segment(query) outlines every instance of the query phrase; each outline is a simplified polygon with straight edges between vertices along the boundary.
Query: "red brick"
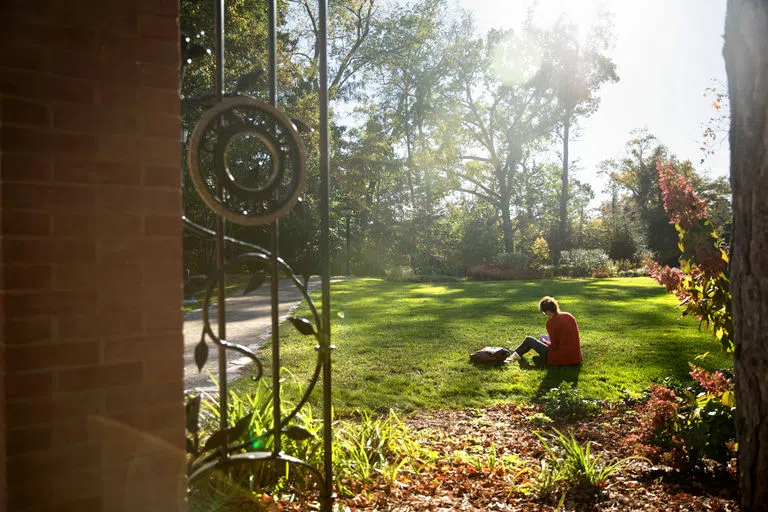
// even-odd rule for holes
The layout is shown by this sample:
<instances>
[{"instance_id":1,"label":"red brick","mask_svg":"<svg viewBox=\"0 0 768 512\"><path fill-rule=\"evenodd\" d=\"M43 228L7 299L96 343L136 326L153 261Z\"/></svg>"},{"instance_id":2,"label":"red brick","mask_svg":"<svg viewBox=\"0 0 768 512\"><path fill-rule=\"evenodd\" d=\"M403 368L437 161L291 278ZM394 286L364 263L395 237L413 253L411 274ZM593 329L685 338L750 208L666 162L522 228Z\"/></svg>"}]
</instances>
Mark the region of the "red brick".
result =
<instances>
[{"instance_id":1,"label":"red brick","mask_svg":"<svg viewBox=\"0 0 768 512\"><path fill-rule=\"evenodd\" d=\"M179 165L182 147L179 139L157 138L147 138L142 141L142 155L145 161L157 165L170 166Z\"/></svg>"},{"instance_id":2,"label":"red brick","mask_svg":"<svg viewBox=\"0 0 768 512\"><path fill-rule=\"evenodd\" d=\"M9 368L13 368L14 372L19 373L47 369L77 367L96 364L99 360L99 344L95 342L84 342L41 346L37 345L10 347L6 348L6 356Z\"/></svg>"},{"instance_id":3,"label":"red brick","mask_svg":"<svg viewBox=\"0 0 768 512\"><path fill-rule=\"evenodd\" d=\"M57 421L68 421L95 415L103 414L105 410L104 392L100 389L92 390L75 390L78 392L68 392L70 389L62 389L61 380L62 373L84 371L88 370L86 368L78 370L61 370L56 377L55 384L56 393L53 399L53 412Z\"/></svg>"},{"instance_id":4,"label":"red brick","mask_svg":"<svg viewBox=\"0 0 768 512\"><path fill-rule=\"evenodd\" d=\"M50 265L30 265L8 264L5 268L5 290L44 290L51 287L51 279L52 271Z\"/></svg>"},{"instance_id":5,"label":"red brick","mask_svg":"<svg viewBox=\"0 0 768 512\"><path fill-rule=\"evenodd\" d=\"M51 445L51 425L31 426L24 425L25 418L14 418L8 417L9 423L7 446L8 446L8 456L11 457L20 454L34 452L44 451L49 449Z\"/></svg>"},{"instance_id":6,"label":"red brick","mask_svg":"<svg viewBox=\"0 0 768 512\"><path fill-rule=\"evenodd\" d=\"M62 157L54 159L54 172L55 178L58 182L71 183L139 186L140 185L142 173L140 166L136 163L114 162L93 160L89 161Z\"/></svg>"},{"instance_id":7,"label":"red brick","mask_svg":"<svg viewBox=\"0 0 768 512\"><path fill-rule=\"evenodd\" d=\"M98 220L97 233L105 240L113 239L117 237L124 238L141 235L142 223L142 218L138 215L111 215L108 217L104 217Z\"/></svg>"},{"instance_id":8,"label":"red brick","mask_svg":"<svg viewBox=\"0 0 768 512\"><path fill-rule=\"evenodd\" d=\"M86 445L93 441L88 429L89 419L82 417L64 419L55 419L53 423L53 429L50 435L52 446L69 446L74 448L78 445Z\"/></svg>"},{"instance_id":9,"label":"red brick","mask_svg":"<svg viewBox=\"0 0 768 512\"><path fill-rule=\"evenodd\" d=\"M14 345L19 345L35 343L44 343L51 341L53 333L51 316L38 316L21 319L7 317L5 321L5 339L6 347Z\"/></svg>"},{"instance_id":10,"label":"red brick","mask_svg":"<svg viewBox=\"0 0 768 512\"><path fill-rule=\"evenodd\" d=\"M170 66L161 64L147 63L141 63L140 70L140 76L141 84L150 87L157 87L178 90L179 86L179 75L180 71L178 65Z\"/></svg>"},{"instance_id":11,"label":"red brick","mask_svg":"<svg viewBox=\"0 0 768 512\"><path fill-rule=\"evenodd\" d=\"M3 234L8 235L45 236L50 234L52 222L51 217L48 213L44 212L11 211L4 214L3 221Z\"/></svg>"},{"instance_id":12,"label":"red brick","mask_svg":"<svg viewBox=\"0 0 768 512\"><path fill-rule=\"evenodd\" d=\"M79 50L68 48L59 47L55 49L51 63L47 69L50 73L66 77L93 80L99 78L102 69L105 65L91 49Z\"/></svg>"},{"instance_id":13,"label":"red brick","mask_svg":"<svg viewBox=\"0 0 768 512\"><path fill-rule=\"evenodd\" d=\"M142 363L123 363L112 365L104 365L63 371L58 373L57 389L64 391L76 391L135 385L142 381Z\"/></svg>"},{"instance_id":14,"label":"red brick","mask_svg":"<svg viewBox=\"0 0 768 512\"><path fill-rule=\"evenodd\" d=\"M57 338L60 342L93 340L98 339L104 335L100 321L99 314L92 312L84 314L62 315L55 318Z\"/></svg>"},{"instance_id":15,"label":"red brick","mask_svg":"<svg viewBox=\"0 0 768 512\"><path fill-rule=\"evenodd\" d=\"M140 41L135 37L107 33L102 36L101 47L101 57L107 62L112 61L116 62L121 61L131 61L135 62L140 60L141 52Z\"/></svg>"},{"instance_id":16,"label":"red brick","mask_svg":"<svg viewBox=\"0 0 768 512\"><path fill-rule=\"evenodd\" d=\"M49 122L49 110L47 105L31 101L6 97L3 96L1 109L4 123L30 126L45 127Z\"/></svg>"},{"instance_id":17,"label":"red brick","mask_svg":"<svg viewBox=\"0 0 768 512\"><path fill-rule=\"evenodd\" d=\"M144 169L143 180L146 185L157 186L179 187L181 180L181 169L180 164L174 165L161 166L155 165L148 166Z\"/></svg>"},{"instance_id":18,"label":"red brick","mask_svg":"<svg viewBox=\"0 0 768 512\"><path fill-rule=\"evenodd\" d=\"M52 503L81 503L83 499L90 501L100 498L102 491L99 486L93 484L99 482L102 475L100 469L81 469L83 466L79 468L71 468L56 475L53 481L51 499ZM91 465L83 467L93 468L96 463L95 461ZM94 512L102 510L101 508L94 509Z\"/></svg>"},{"instance_id":19,"label":"red brick","mask_svg":"<svg viewBox=\"0 0 768 512\"><path fill-rule=\"evenodd\" d=\"M52 399L49 397L44 397L22 400L10 399L7 400L7 413L9 420L14 421L14 427L22 426L26 427L50 424L53 418ZM11 455L9 445L9 456Z\"/></svg>"},{"instance_id":20,"label":"red brick","mask_svg":"<svg viewBox=\"0 0 768 512\"><path fill-rule=\"evenodd\" d=\"M142 203L142 196L140 188L105 188L100 190L97 199L97 211L112 214L118 213L127 214L137 214L141 213Z\"/></svg>"},{"instance_id":21,"label":"red brick","mask_svg":"<svg viewBox=\"0 0 768 512\"><path fill-rule=\"evenodd\" d=\"M38 100L56 100L84 104L92 104L95 99L95 85L93 81L82 79L52 75L42 75L33 71L15 70L5 70L0 76L0 88L4 93L4 95L31 98Z\"/></svg>"},{"instance_id":22,"label":"red brick","mask_svg":"<svg viewBox=\"0 0 768 512\"><path fill-rule=\"evenodd\" d=\"M180 307L176 309L172 310L144 311L143 315L143 328L146 333L151 334L155 332L176 332L183 323L183 314Z\"/></svg>"},{"instance_id":23,"label":"red brick","mask_svg":"<svg viewBox=\"0 0 768 512\"><path fill-rule=\"evenodd\" d=\"M99 106L88 106L88 107L60 104L53 107L53 125L56 129L86 133L127 134L138 132L138 121L136 112Z\"/></svg>"},{"instance_id":24,"label":"red brick","mask_svg":"<svg viewBox=\"0 0 768 512\"><path fill-rule=\"evenodd\" d=\"M180 213L176 215L166 216L149 216L145 218L145 232L147 236L180 236L182 232L181 218Z\"/></svg>"},{"instance_id":25,"label":"red brick","mask_svg":"<svg viewBox=\"0 0 768 512\"><path fill-rule=\"evenodd\" d=\"M178 401L175 404L154 408L150 410L149 419L151 429L161 428L165 426L174 424L174 422L178 423L181 427L184 416L184 404Z\"/></svg>"},{"instance_id":26,"label":"red brick","mask_svg":"<svg viewBox=\"0 0 768 512\"><path fill-rule=\"evenodd\" d=\"M52 187L48 190L47 205L50 210L57 213L94 212L97 194L95 189L91 187L69 186L60 186Z\"/></svg>"},{"instance_id":27,"label":"red brick","mask_svg":"<svg viewBox=\"0 0 768 512\"><path fill-rule=\"evenodd\" d=\"M111 83L115 84L136 86L141 83L141 67L139 62L134 60L128 61L116 60L107 60L106 62L102 62L97 69L97 74L98 80L102 83Z\"/></svg>"},{"instance_id":28,"label":"red brick","mask_svg":"<svg viewBox=\"0 0 768 512\"><path fill-rule=\"evenodd\" d=\"M92 241L63 238L20 239L7 237L5 245L5 262L24 264L85 263L94 261L95 255L95 248Z\"/></svg>"},{"instance_id":29,"label":"red brick","mask_svg":"<svg viewBox=\"0 0 768 512\"><path fill-rule=\"evenodd\" d=\"M181 121L178 115L158 114L151 112L147 112L143 114L141 121L142 134L151 137L167 137L168 134L177 133L181 134Z\"/></svg>"},{"instance_id":30,"label":"red brick","mask_svg":"<svg viewBox=\"0 0 768 512\"><path fill-rule=\"evenodd\" d=\"M176 16L157 16L149 14L142 14L139 19L140 34L145 38L166 40L171 41L177 41L179 38L179 30Z\"/></svg>"},{"instance_id":31,"label":"red brick","mask_svg":"<svg viewBox=\"0 0 768 512\"><path fill-rule=\"evenodd\" d=\"M2 133L4 147L8 151L38 153L69 154L80 154L95 153L97 149L97 136L90 133L79 133L57 132L42 129L13 126L3 126Z\"/></svg>"},{"instance_id":32,"label":"red brick","mask_svg":"<svg viewBox=\"0 0 768 512\"><path fill-rule=\"evenodd\" d=\"M70 213L60 212L53 215L53 223L52 234L57 237L90 238L94 238L96 234L96 221L98 220L93 214L79 213Z\"/></svg>"},{"instance_id":33,"label":"red brick","mask_svg":"<svg viewBox=\"0 0 768 512\"><path fill-rule=\"evenodd\" d=\"M51 62L51 53L49 48L41 44L28 43L24 42L15 42L10 44L0 45L0 66L5 68L45 72L48 70Z\"/></svg>"},{"instance_id":34,"label":"red brick","mask_svg":"<svg viewBox=\"0 0 768 512\"><path fill-rule=\"evenodd\" d=\"M102 352L104 361L108 363L143 361L149 359L160 359L173 360L174 356L180 362L183 355L183 343L178 339L174 343L174 336L143 336L138 338L119 340L106 340L103 344ZM177 333L176 338L180 338Z\"/></svg>"},{"instance_id":35,"label":"red brick","mask_svg":"<svg viewBox=\"0 0 768 512\"><path fill-rule=\"evenodd\" d=\"M139 52L140 60L144 63L149 63L162 64L173 68L176 72L176 84L170 87L178 90L180 78L179 68L180 64L180 43L179 38L172 41L166 41L154 39L144 39L139 42Z\"/></svg>"},{"instance_id":36,"label":"red brick","mask_svg":"<svg viewBox=\"0 0 768 512\"><path fill-rule=\"evenodd\" d=\"M168 190L145 188L142 193L142 209L145 214L169 214L174 215L178 220L181 217L182 203L181 191L177 189L175 190Z\"/></svg>"},{"instance_id":37,"label":"red brick","mask_svg":"<svg viewBox=\"0 0 768 512\"><path fill-rule=\"evenodd\" d=\"M117 135L102 134L99 138L99 158L108 162L122 162L135 163L137 160L137 155L141 155L141 146L142 142L139 136L131 134Z\"/></svg>"},{"instance_id":38,"label":"red brick","mask_svg":"<svg viewBox=\"0 0 768 512\"><path fill-rule=\"evenodd\" d=\"M73 314L94 309L98 306L99 298L97 292L79 291L56 291L58 292L15 294L7 294L5 307L6 317L27 317L57 314Z\"/></svg>"},{"instance_id":39,"label":"red brick","mask_svg":"<svg viewBox=\"0 0 768 512\"><path fill-rule=\"evenodd\" d=\"M139 104L142 110L146 112L152 112L177 115L180 115L180 102L178 90L166 88L146 87L139 88Z\"/></svg>"},{"instance_id":40,"label":"red brick","mask_svg":"<svg viewBox=\"0 0 768 512\"><path fill-rule=\"evenodd\" d=\"M75 261L74 262L55 265L54 277L52 282L53 288L58 291L71 290L85 290L97 288L99 282L94 274L94 266L91 264L82 264Z\"/></svg>"},{"instance_id":41,"label":"red brick","mask_svg":"<svg viewBox=\"0 0 768 512\"><path fill-rule=\"evenodd\" d=\"M139 97L137 87L130 85L126 85L100 82L97 87L97 94L98 98L97 103L103 105L115 108L128 108L130 109L137 108L139 104Z\"/></svg>"},{"instance_id":42,"label":"red brick","mask_svg":"<svg viewBox=\"0 0 768 512\"><path fill-rule=\"evenodd\" d=\"M4 152L0 157L2 161L0 165L2 168L3 180L5 183L14 182L26 182L47 181L52 175L51 159L47 156Z\"/></svg>"},{"instance_id":43,"label":"red brick","mask_svg":"<svg viewBox=\"0 0 768 512\"><path fill-rule=\"evenodd\" d=\"M49 371L42 372L38 372L23 374L10 374L6 376L6 392L8 397L20 399L48 396L53 392L53 374Z\"/></svg>"}]
</instances>

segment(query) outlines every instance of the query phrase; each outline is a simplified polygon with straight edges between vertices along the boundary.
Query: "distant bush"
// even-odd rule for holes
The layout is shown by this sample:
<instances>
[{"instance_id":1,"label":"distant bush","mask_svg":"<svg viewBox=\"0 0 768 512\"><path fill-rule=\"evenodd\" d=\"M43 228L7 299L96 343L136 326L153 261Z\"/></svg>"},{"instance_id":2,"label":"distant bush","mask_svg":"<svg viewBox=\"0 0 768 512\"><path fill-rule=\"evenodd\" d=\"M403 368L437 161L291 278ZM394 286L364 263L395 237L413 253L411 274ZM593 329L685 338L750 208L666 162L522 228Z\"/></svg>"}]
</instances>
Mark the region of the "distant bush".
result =
<instances>
[{"instance_id":1,"label":"distant bush","mask_svg":"<svg viewBox=\"0 0 768 512\"><path fill-rule=\"evenodd\" d=\"M559 274L569 277L610 277L615 274L615 268L605 252L598 249L575 249L568 251L562 251L559 268Z\"/></svg>"},{"instance_id":2,"label":"distant bush","mask_svg":"<svg viewBox=\"0 0 768 512\"><path fill-rule=\"evenodd\" d=\"M505 253L495 257L492 264L507 268L514 271L525 271L529 269L530 265L529 257L523 253Z\"/></svg>"}]
</instances>

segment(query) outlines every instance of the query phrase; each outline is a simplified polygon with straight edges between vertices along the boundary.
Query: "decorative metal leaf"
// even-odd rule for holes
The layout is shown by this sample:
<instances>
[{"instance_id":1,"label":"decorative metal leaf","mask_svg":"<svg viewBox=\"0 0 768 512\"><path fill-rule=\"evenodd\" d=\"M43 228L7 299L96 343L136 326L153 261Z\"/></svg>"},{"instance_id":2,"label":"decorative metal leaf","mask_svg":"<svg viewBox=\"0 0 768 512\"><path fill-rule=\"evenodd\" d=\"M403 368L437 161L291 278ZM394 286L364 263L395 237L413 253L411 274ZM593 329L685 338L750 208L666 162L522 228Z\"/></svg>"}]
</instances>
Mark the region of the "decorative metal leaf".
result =
<instances>
[{"instance_id":1,"label":"decorative metal leaf","mask_svg":"<svg viewBox=\"0 0 768 512\"><path fill-rule=\"evenodd\" d=\"M252 413L242 418L232 427L214 432L206 442L203 449L203 452L214 450L221 446L226 444L239 438L246 432L251 420Z\"/></svg>"},{"instance_id":2,"label":"decorative metal leaf","mask_svg":"<svg viewBox=\"0 0 768 512\"><path fill-rule=\"evenodd\" d=\"M199 431L199 415L201 400L200 394L189 398L185 406L186 418L186 428L188 431L193 433Z\"/></svg>"},{"instance_id":3,"label":"decorative metal leaf","mask_svg":"<svg viewBox=\"0 0 768 512\"><path fill-rule=\"evenodd\" d=\"M312 133L314 130L307 123L302 120L298 118L291 118L291 121L296 129L300 133Z\"/></svg>"},{"instance_id":4,"label":"decorative metal leaf","mask_svg":"<svg viewBox=\"0 0 768 512\"><path fill-rule=\"evenodd\" d=\"M263 271L256 271L251 277L248 283L243 292L243 296L257 289L263 285L266 279L266 273Z\"/></svg>"},{"instance_id":5,"label":"decorative metal leaf","mask_svg":"<svg viewBox=\"0 0 768 512\"><path fill-rule=\"evenodd\" d=\"M292 425L284 430L285 435L289 438L296 441L301 441L309 439L314 437L314 435L302 427Z\"/></svg>"},{"instance_id":6,"label":"decorative metal leaf","mask_svg":"<svg viewBox=\"0 0 768 512\"><path fill-rule=\"evenodd\" d=\"M194 353L195 361L199 371L201 371L207 360L209 351L208 347L203 338L199 343L196 345Z\"/></svg>"},{"instance_id":7,"label":"decorative metal leaf","mask_svg":"<svg viewBox=\"0 0 768 512\"><path fill-rule=\"evenodd\" d=\"M186 54L186 58L191 59L196 59L205 56L207 53L206 49L202 46L198 44L191 44L187 49Z\"/></svg>"},{"instance_id":8,"label":"decorative metal leaf","mask_svg":"<svg viewBox=\"0 0 768 512\"><path fill-rule=\"evenodd\" d=\"M293 317L289 317L289 319L296 329L303 335L310 335L315 333L314 328L310 322L303 318Z\"/></svg>"},{"instance_id":9,"label":"decorative metal leaf","mask_svg":"<svg viewBox=\"0 0 768 512\"><path fill-rule=\"evenodd\" d=\"M241 76L238 80L235 90L237 92L242 92L251 90L255 89L258 85L259 81L264 73L262 69L257 68L252 71Z\"/></svg>"},{"instance_id":10,"label":"decorative metal leaf","mask_svg":"<svg viewBox=\"0 0 768 512\"><path fill-rule=\"evenodd\" d=\"M247 431L252 419L253 413L251 413L239 419L236 423L230 430L230 439L231 441L239 438L243 436Z\"/></svg>"},{"instance_id":11,"label":"decorative metal leaf","mask_svg":"<svg viewBox=\"0 0 768 512\"><path fill-rule=\"evenodd\" d=\"M225 445L228 441L229 435L229 429L215 431L210 437L209 437L205 444L203 448L203 452L206 452L214 450L223 445Z\"/></svg>"}]
</instances>

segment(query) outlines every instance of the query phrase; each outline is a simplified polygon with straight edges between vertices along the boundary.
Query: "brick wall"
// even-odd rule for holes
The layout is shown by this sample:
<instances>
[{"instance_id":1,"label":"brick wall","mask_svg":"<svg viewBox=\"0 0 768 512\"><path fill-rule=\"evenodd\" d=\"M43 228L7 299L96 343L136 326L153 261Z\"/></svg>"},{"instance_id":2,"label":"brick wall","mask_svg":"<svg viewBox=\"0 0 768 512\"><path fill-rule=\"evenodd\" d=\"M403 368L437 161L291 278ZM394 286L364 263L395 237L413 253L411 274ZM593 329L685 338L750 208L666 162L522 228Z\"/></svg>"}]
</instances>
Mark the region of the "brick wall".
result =
<instances>
[{"instance_id":1,"label":"brick wall","mask_svg":"<svg viewBox=\"0 0 768 512\"><path fill-rule=\"evenodd\" d=\"M5 463L8 511L171 511L183 508L183 395L181 288L181 230L178 11L177 0L40 0L3 0L0 9L0 51L2 258L4 319L0 373L5 372L4 386L0 388L0 407L5 401L5 445L0 440L0 471Z\"/></svg>"}]
</instances>

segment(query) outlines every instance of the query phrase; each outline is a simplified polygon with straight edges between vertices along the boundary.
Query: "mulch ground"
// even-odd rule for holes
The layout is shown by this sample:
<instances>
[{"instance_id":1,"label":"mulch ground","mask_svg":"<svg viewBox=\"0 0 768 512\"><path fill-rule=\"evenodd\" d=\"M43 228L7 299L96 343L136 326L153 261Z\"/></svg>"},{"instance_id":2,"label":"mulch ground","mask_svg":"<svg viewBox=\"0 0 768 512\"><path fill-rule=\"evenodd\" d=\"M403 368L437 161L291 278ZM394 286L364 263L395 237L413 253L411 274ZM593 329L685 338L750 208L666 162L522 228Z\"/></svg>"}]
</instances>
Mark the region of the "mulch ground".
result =
<instances>
[{"instance_id":1,"label":"mulch ground","mask_svg":"<svg viewBox=\"0 0 768 512\"><path fill-rule=\"evenodd\" d=\"M411 416L404 420L410 430L445 458L417 473L401 473L395 485L389 488L383 486L357 489L355 497L339 497L338 502L342 510L401 511L588 511L727 511L738 510L735 464L717 470L713 467L683 473L664 466L654 466L644 460L634 460L623 469L609 477L599 495L585 496L567 492L565 500L558 508L561 495L542 497L520 491L535 475L531 468L538 468L547 455L534 431L551 432L552 426L563 432L572 432L581 443L591 440L593 453L604 453L605 460L631 456L631 448L625 441L637 424L635 417L624 406L614 405L594 418L565 422L558 422L542 427L532 426L527 418L537 412L537 408L512 405L500 405L485 409L430 412ZM505 456L519 462L490 468L457 460L456 452L488 453L492 444L499 459Z\"/></svg>"}]
</instances>

